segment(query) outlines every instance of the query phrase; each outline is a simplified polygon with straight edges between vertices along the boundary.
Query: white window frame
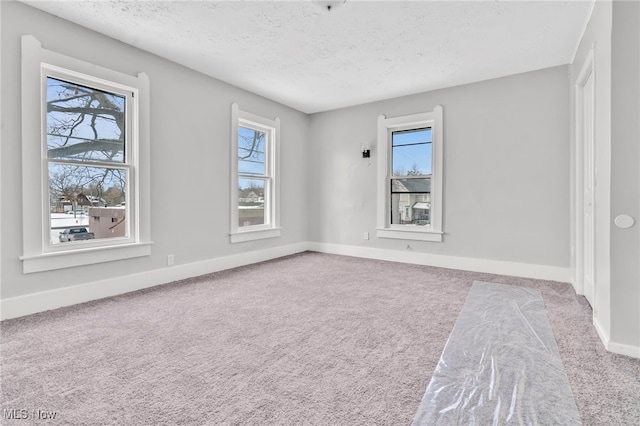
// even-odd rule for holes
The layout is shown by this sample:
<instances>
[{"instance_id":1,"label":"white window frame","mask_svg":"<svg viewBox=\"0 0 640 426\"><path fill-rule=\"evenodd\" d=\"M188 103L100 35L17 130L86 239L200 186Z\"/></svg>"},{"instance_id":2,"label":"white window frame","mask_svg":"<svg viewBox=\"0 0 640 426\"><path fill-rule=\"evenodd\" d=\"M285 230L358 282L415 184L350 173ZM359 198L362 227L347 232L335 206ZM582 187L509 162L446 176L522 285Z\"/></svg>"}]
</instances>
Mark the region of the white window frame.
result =
<instances>
[{"instance_id":1,"label":"white window frame","mask_svg":"<svg viewBox=\"0 0 640 426\"><path fill-rule=\"evenodd\" d=\"M280 204L279 154L280 120L277 116L274 120L241 110L237 103L233 103L231 110L231 153L230 162L231 166L230 189L230 243L236 243L276 237L281 236L280 219ZM240 126L257 130L266 133L265 148L265 191L264 195L265 203L265 223L260 225L246 226L242 227L238 226L238 181L241 176L238 171L238 130Z\"/></svg>"},{"instance_id":2,"label":"white window frame","mask_svg":"<svg viewBox=\"0 0 640 426\"><path fill-rule=\"evenodd\" d=\"M22 117L23 253L21 257L24 274L99 263L151 255L150 227L150 195L149 78L143 73L133 76L99 66L45 49L35 37L28 35L22 37ZM46 143L46 78L49 76L117 93L130 93L131 97L127 103L128 127L127 155L129 159L127 182L128 236L123 238L97 239L76 244L50 245L50 209L48 179L48 163Z\"/></svg>"},{"instance_id":3,"label":"white window frame","mask_svg":"<svg viewBox=\"0 0 640 426\"><path fill-rule=\"evenodd\" d=\"M377 237L385 238L424 241L441 242L443 238L442 214L443 196L443 108L439 104L431 112L388 118L381 114L378 119L378 134L377 149L378 153L377 204ZM391 224L390 209L391 202L392 152L392 133L398 131L421 129L428 127L432 129L432 163L430 225L422 226Z\"/></svg>"}]
</instances>

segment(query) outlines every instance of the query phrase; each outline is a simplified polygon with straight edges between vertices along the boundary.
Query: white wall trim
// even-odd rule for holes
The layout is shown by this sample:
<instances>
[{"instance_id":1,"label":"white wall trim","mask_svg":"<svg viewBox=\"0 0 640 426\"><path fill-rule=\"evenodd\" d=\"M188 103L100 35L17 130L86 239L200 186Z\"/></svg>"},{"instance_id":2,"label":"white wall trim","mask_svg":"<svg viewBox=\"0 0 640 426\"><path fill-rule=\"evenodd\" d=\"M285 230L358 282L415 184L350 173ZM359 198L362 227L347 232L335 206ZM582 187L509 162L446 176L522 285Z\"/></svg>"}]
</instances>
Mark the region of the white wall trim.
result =
<instances>
[{"instance_id":1,"label":"white wall trim","mask_svg":"<svg viewBox=\"0 0 640 426\"><path fill-rule=\"evenodd\" d=\"M623 344L611 341L603 326L599 322L597 318L593 318L593 324L599 337L601 340L606 350L618 354L628 356L634 358L640 359L640 347Z\"/></svg>"},{"instance_id":2,"label":"white wall trim","mask_svg":"<svg viewBox=\"0 0 640 426\"><path fill-rule=\"evenodd\" d=\"M228 269L273 259L301 252L307 250L307 243L299 243L269 249L247 252L183 265L179 265L131 275L98 281L15 297L0 300L0 320L18 317L122 294L179 280Z\"/></svg>"},{"instance_id":3,"label":"white wall trim","mask_svg":"<svg viewBox=\"0 0 640 426\"><path fill-rule=\"evenodd\" d=\"M241 110L235 101L231 106L231 128L230 171L231 175L230 180L231 184L230 191L230 243L236 243L276 237L280 237L280 134L281 130L279 117L271 119ZM263 175L255 175L255 177L265 179L265 203L267 207L264 213L265 224L239 227L238 198L238 181L239 177L250 178L251 174L239 173L238 168L238 130L239 126L247 127L267 134L265 145L265 169Z\"/></svg>"},{"instance_id":4,"label":"white wall trim","mask_svg":"<svg viewBox=\"0 0 640 426\"><path fill-rule=\"evenodd\" d=\"M84 284L24 295L0 300L0 319L5 320L126 293L179 280L277 258L310 250L318 252L398 262L505 275L570 282L570 272L569 268L482 259L448 256L365 247L311 242L302 242L284 246L232 255L194 263L174 266L126 276L91 282Z\"/></svg>"},{"instance_id":5,"label":"white wall trim","mask_svg":"<svg viewBox=\"0 0 640 426\"><path fill-rule=\"evenodd\" d=\"M614 353L627 356L638 359L640 359L640 347L633 346L614 342L610 341L607 345L605 345L606 349L611 352Z\"/></svg>"},{"instance_id":6,"label":"white wall trim","mask_svg":"<svg viewBox=\"0 0 640 426\"><path fill-rule=\"evenodd\" d=\"M443 231L442 221L443 199L444 132L443 109L442 105L438 105L430 112L388 118L384 115L378 116L378 126L377 149L378 154L376 215L377 219L377 236L381 238L391 238L441 242ZM432 160L430 225L422 227L391 224L391 194L389 193L391 181L395 177L391 162L392 158L392 135L394 131L416 129L425 127L432 128Z\"/></svg>"},{"instance_id":7,"label":"white wall trim","mask_svg":"<svg viewBox=\"0 0 640 426\"><path fill-rule=\"evenodd\" d=\"M570 63L572 64L574 63L579 49L586 32L588 25L591 20L593 13L594 7L595 9L596 0L591 0L591 2L586 18L584 22L581 30L580 35L577 39L576 45L573 51L572 59Z\"/></svg>"},{"instance_id":8,"label":"white wall trim","mask_svg":"<svg viewBox=\"0 0 640 426\"><path fill-rule=\"evenodd\" d=\"M432 254L420 252L391 250L375 248L322 243L309 243L309 250L325 253L335 254L374 259L397 262L440 267L486 273L557 281L569 283L571 278L571 269L567 267L562 267L483 259Z\"/></svg>"},{"instance_id":9,"label":"white wall trim","mask_svg":"<svg viewBox=\"0 0 640 426\"><path fill-rule=\"evenodd\" d=\"M35 293L0 300L0 320L10 319L118 295L183 279L269 260L310 250L316 252L446 268L529 278L550 280L570 283L571 269L562 267L432 254L314 242L302 242L285 246L231 255L204 261L158 269L157 270ZM593 324L606 349L611 352L640 359L640 347L611 342L596 318Z\"/></svg>"},{"instance_id":10,"label":"white wall trim","mask_svg":"<svg viewBox=\"0 0 640 426\"><path fill-rule=\"evenodd\" d=\"M21 120L22 208L22 255L18 258L23 261L23 274L144 256L149 256L151 240L150 227L150 122L149 101L150 85L149 76L142 72L134 76L117 70L103 67L44 48L39 40L31 35L22 35L21 40ZM128 235L120 238L90 240L77 245L50 245L49 201L46 144L42 131L46 129L45 80L49 76L74 82L121 95L126 98L128 138L125 144L128 159L119 166L128 173L127 222L130 229ZM104 167L94 162L95 167Z\"/></svg>"},{"instance_id":11,"label":"white wall trim","mask_svg":"<svg viewBox=\"0 0 640 426\"><path fill-rule=\"evenodd\" d=\"M585 162L584 157L585 153L584 128L585 121L583 117L584 99L582 89L591 75L595 80L595 45L591 46L578 75L574 82L574 124L573 134L574 140L574 169L573 184L575 209L572 219L575 235L575 250L573 254L575 258L574 284L577 294L584 295L585 291L584 281L585 277L585 270L584 215L584 191L586 183L584 175L585 171ZM595 277L591 276L593 287L591 296L594 307L596 305L595 301L596 287ZM592 94L594 105L596 104L594 83L594 90ZM595 124L595 115L591 115L590 120Z\"/></svg>"},{"instance_id":12,"label":"white wall trim","mask_svg":"<svg viewBox=\"0 0 640 426\"><path fill-rule=\"evenodd\" d=\"M599 321L597 317L594 317L592 321L598 335L601 340L606 348L608 348L609 336L605 329Z\"/></svg>"}]
</instances>

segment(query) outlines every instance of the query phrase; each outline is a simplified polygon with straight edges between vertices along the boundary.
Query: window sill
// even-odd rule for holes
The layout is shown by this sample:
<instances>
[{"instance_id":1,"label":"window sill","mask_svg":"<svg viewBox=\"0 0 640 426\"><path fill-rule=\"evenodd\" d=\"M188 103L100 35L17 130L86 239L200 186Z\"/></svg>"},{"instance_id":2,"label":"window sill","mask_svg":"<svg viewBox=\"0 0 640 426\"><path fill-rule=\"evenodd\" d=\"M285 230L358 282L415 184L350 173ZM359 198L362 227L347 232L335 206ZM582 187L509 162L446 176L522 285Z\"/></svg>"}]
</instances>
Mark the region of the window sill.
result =
<instances>
[{"instance_id":1,"label":"window sill","mask_svg":"<svg viewBox=\"0 0 640 426\"><path fill-rule=\"evenodd\" d=\"M23 261L23 273L25 274L94 264L138 257L149 256L151 253L151 246L153 242L138 243L80 249L70 251L45 253L36 255L22 256L19 259Z\"/></svg>"},{"instance_id":2,"label":"window sill","mask_svg":"<svg viewBox=\"0 0 640 426\"><path fill-rule=\"evenodd\" d=\"M267 228L269 229L249 230L241 231L233 233L230 233L230 243L237 243L256 240L263 239L279 237L281 233L281 228Z\"/></svg>"},{"instance_id":3,"label":"window sill","mask_svg":"<svg viewBox=\"0 0 640 426\"><path fill-rule=\"evenodd\" d=\"M377 229L377 237L381 238L398 239L420 241L442 242L443 236L443 232L429 230L401 229L393 229L386 228L382 229Z\"/></svg>"}]
</instances>

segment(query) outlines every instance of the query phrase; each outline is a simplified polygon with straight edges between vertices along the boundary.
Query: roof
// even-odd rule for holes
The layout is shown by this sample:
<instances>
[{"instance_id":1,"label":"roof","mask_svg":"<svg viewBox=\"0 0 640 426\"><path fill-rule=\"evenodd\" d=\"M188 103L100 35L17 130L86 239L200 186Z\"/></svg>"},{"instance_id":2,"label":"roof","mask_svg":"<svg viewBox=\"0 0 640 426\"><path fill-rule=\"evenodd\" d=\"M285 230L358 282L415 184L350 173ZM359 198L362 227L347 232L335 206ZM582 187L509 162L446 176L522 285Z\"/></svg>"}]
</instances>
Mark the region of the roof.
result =
<instances>
[{"instance_id":1,"label":"roof","mask_svg":"<svg viewBox=\"0 0 640 426\"><path fill-rule=\"evenodd\" d=\"M397 193L431 193L431 177L421 178L393 179L392 182L392 192Z\"/></svg>"}]
</instances>

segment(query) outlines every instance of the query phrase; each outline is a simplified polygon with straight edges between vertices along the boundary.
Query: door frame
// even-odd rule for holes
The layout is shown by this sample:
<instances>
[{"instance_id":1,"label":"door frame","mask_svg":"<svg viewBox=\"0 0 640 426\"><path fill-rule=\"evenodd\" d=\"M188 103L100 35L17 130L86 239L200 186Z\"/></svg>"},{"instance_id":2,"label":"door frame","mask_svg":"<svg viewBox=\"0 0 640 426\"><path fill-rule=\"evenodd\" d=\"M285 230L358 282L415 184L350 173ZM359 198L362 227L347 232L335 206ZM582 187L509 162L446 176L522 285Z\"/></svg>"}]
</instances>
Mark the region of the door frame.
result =
<instances>
[{"instance_id":1,"label":"door frame","mask_svg":"<svg viewBox=\"0 0 640 426\"><path fill-rule=\"evenodd\" d=\"M584 125L584 89L589 77L593 78L592 93L593 106L591 119L594 127L593 142L593 152L595 157L595 112L596 105L594 47L592 46L574 83L575 103L575 156L574 160L575 168L575 236L576 260L575 264L576 292L581 295L585 295L585 258L586 254L584 232L584 210L585 166ZM594 196L593 205L593 234L594 240L592 249L593 257L592 261L593 269L592 273L593 289L590 302L595 312L597 288L595 277L595 217L596 205ZM594 180L594 193L595 191L595 158L592 163Z\"/></svg>"}]
</instances>

